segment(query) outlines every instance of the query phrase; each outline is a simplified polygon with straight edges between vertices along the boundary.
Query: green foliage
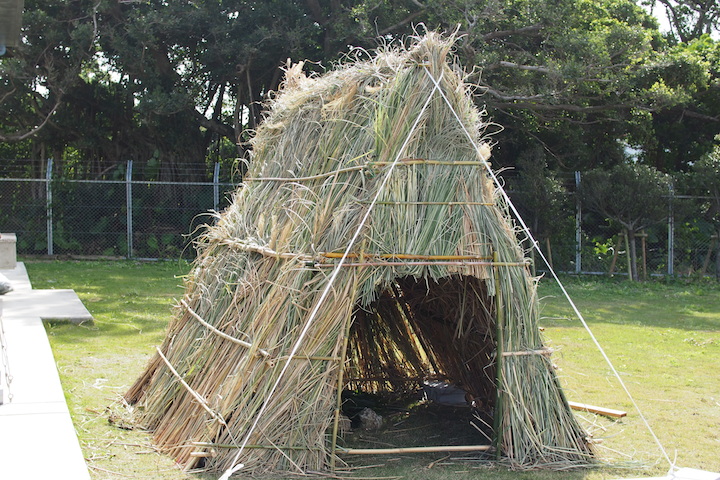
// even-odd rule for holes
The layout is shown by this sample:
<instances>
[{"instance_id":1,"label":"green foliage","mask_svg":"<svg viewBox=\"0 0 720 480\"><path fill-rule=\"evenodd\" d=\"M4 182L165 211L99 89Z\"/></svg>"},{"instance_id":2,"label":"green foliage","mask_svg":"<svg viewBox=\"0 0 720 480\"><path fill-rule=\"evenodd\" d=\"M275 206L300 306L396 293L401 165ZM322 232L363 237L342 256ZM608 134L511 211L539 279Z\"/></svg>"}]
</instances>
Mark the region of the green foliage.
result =
<instances>
[{"instance_id":1,"label":"green foliage","mask_svg":"<svg viewBox=\"0 0 720 480\"><path fill-rule=\"evenodd\" d=\"M641 164L631 163L624 163L607 170L595 170L587 172L584 176L580 191L581 198L584 206L616 222L625 229L636 232L653 224L662 221L667 215L667 208L663 199L669 193L667 176L652 168Z\"/></svg>"},{"instance_id":2,"label":"green foliage","mask_svg":"<svg viewBox=\"0 0 720 480\"><path fill-rule=\"evenodd\" d=\"M619 138L642 150L641 160L664 171L684 170L709 150L717 127L720 98L717 43L710 36L694 35L683 43L671 42L659 34L657 21L632 0L515 0L500 2L489 0L342 0L327 2L295 0L202 2L149 0L145 2L26 1L23 41L14 58L0 61L0 138L17 146L0 145L2 156L51 157L62 163L70 149L82 162L81 172L94 176L129 159L139 163L155 161L175 172L178 165L219 157L224 164L248 156L248 141L263 115L263 103L278 89L287 63L306 59L306 70L317 73L355 49L367 49L406 37L421 21L429 28L460 33L456 54L479 87L477 100L504 129L498 136L494 164L511 167L521 155L543 148L550 171L567 171L610 166L623 161ZM695 14L679 9L681 20L688 24ZM703 28L718 20L712 16ZM716 15L714 6L706 13Z\"/></svg>"},{"instance_id":3,"label":"green foliage","mask_svg":"<svg viewBox=\"0 0 720 480\"><path fill-rule=\"evenodd\" d=\"M633 279L638 280L635 237L640 231L667 218L668 208L665 198L669 193L668 177L652 167L635 163L622 163L608 170L593 170L584 175L579 193L583 207L595 212L621 227L628 235Z\"/></svg>"}]
</instances>

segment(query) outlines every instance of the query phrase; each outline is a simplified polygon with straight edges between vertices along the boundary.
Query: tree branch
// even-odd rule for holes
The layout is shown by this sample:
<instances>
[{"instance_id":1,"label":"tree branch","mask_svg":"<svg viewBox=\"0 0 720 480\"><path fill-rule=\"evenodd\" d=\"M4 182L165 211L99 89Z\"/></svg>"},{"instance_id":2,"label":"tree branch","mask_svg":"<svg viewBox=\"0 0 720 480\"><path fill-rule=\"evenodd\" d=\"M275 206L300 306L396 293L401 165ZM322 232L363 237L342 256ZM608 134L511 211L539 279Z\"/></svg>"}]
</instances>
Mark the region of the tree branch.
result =
<instances>
[{"instance_id":1,"label":"tree branch","mask_svg":"<svg viewBox=\"0 0 720 480\"><path fill-rule=\"evenodd\" d=\"M399 22L394 25L388 27L378 32L380 36L390 33L411 22L416 18L426 12L424 10L420 10L415 12L414 12L409 15Z\"/></svg>"},{"instance_id":2,"label":"tree branch","mask_svg":"<svg viewBox=\"0 0 720 480\"><path fill-rule=\"evenodd\" d=\"M62 97L59 97L55 104L51 110L45 117L43 121L37 126L31 130L27 132L20 134L12 134L8 135L0 133L0 141L9 142L18 142L26 139L36 134L49 122L50 118L59 107L61 102Z\"/></svg>"},{"instance_id":3,"label":"tree branch","mask_svg":"<svg viewBox=\"0 0 720 480\"><path fill-rule=\"evenodd\" d=\"M703 114L686 109L684 109L681 116L685 116L713 122L720 122L720 116L711 116Z\"/></svg>"},{"instance_id":4,"label":"tree branch","mask_svg":"<svg viewBox=\"0 0 720 480\"><path fill-rule=\"evenodd\" d=\"M521 70L533 71L542 73L549 74L553 73L553 71L547 67L543 66L522 65L512 62L505 61L501 61L496 64L503 67L520 69Z\"/></svg>"},{"instance_id":5,"label":"tree branch","mask_svg":"<svg viewBox=\"0 0 720 480\"><path fill-rule=\"evenodd\" d=\"M509 30L505 30L492 32L482 35L481 39L486 42L499 38L501 38L513 35L535 35L544 27L540 24L536 24L530 26L519 28L521 29Z\"/></svg>"},{"instance_id":6,"label":"tree branch","mask_svg":"<svg viewBox=\"0 0 720 480\"><path fill-rule=\"evenodd\" d=\"M209 119L195 109L193 109L193 114L195 118L199 125L235 141L235 133L233 128L219 121L213 119Z\"/></svg>"}]
</instances>

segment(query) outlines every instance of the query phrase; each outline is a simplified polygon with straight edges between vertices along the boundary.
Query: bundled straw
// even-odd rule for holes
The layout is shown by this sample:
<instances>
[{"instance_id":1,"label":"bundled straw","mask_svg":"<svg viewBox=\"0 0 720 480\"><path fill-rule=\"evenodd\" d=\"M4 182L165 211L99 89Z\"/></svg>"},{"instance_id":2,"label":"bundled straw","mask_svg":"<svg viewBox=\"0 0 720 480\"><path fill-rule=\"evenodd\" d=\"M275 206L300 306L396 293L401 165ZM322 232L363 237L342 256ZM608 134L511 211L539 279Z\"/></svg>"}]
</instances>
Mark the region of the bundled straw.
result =
<instances>
[{"instance_id":1,"label":"bundled straw","mask_svg":"<svg viewBox=\"0 0 720 480\"><path fill-rule=\"evenodd\" d=\"M508 214L485 170L490 148L480 142L483 124L462 78L446 63L454 40L430 33L405 50L384 50L369 60L352 62L318 78L305 78L299 65L289 70L283 87L253 141L254 161L232 204L206 232L198 245L199 256L186 284L186 292L162 346L125 398L142 406L141 422L154 431L154 442L186 467L224 471L234 466L237 447L249 435L240 459L249 474L286 470L324 470L333 461L339 393L346 387L401 391L430 376L443 376L464 385L496 412L496 435L502 457L515 467L584 465L592 461L592 451L566 403L547 354L502 355L506 352L542 351L535 288ZM283 377L277 380L331 274L376 196L376 200L353 248ZM382 190L378 191L393 162L399 159ZM450 104L434 89L436 80ZM256 417L267 400L263 416Z\"/></svg>"}]
</instances>

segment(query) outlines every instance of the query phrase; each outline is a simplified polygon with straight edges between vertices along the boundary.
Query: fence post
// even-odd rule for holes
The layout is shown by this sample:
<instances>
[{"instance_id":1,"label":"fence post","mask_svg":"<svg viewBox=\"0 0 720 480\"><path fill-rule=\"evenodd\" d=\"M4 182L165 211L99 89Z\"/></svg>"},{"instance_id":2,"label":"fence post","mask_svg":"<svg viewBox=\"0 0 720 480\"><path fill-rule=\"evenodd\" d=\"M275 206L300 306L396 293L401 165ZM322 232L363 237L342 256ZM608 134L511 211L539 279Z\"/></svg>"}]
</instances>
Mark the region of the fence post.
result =
<instances>
[{"instance_id":1,"label":"fence post","mask_svg":"<svg viewBox=\"0 0 720 480\"><path fill-rule=\"evenodd\" d=\"M47 252L48 256L52 256L54 253L53 242L53 223L52 192L52 188L51 184L52 176L53 161L51 158L47 160L45 177L46 185L46 219L47 241Z\"/></svg>"},{"instance_id":2,"label":"fence post","mask_svg":"<svg viewBox=\"0 0 720 480\"><path fill-rule=\"evenodd\" d=\"M132 199L132 167L133 163L131 159L127 161L126 178L126 224L127 246L127 258L130 259L133 255L133 222Z\"/></svg>"},{"instance_id":3,"label":"fence post","mask_svg":"<svg viewBox=\"0 0 720 480\"><path fill-rule=\"evenodd\" d=\"M575 262L575 273L579 275L582 271L582 257L581 253L582 243L582 212L579 192L581 180L581 175L579 171L575 171L576 211L576 226L575 239L576 243Z\"/></svg>"},{"instance_id":4,"label":"fence post","mask_svg":"<svg viewBox=\"0 0 720 480\"><path fill-rule=\"evenodd\" d=\"M667 272L669 276L674 275L674 211L673 207L674 193L674 188L672 182L669 182L669 195L668 232L668 265Z\"/></svg>"},{"instance_id":5,"label":"fence post","mask_svg":"<svg viewBox=\"0 0 720 480\"><path fill-rule=\"evenodd\" d=\"M219 184L220 164L219 162L215 162L214 166L213 185L213 191L214 211L217 212L219 211L219 188L220 188Z\"/></svg>"}]
</instances>

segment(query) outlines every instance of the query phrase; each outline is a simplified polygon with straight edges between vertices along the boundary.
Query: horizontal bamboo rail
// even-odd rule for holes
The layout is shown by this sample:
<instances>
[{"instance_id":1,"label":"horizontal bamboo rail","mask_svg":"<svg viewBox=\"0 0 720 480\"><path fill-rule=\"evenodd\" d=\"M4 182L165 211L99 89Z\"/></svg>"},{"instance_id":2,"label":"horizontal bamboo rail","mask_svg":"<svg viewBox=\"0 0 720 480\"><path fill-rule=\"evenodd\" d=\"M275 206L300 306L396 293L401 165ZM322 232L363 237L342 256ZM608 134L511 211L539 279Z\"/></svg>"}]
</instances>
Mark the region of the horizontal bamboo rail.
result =
<instances>
[{"instance_id":1,"label":"horizontal bamboo rail","mask_svg":"<svg viewBox=\"0 0 720 480\"><path fill-rule=\"evenodd\" d=\"M409 447L387 448L382 449L362 448L337 448L337 453L350 454L366 455L373 454L391 454L414 453L439 452L459 452L482 451L489 451L494 448L489 445L468 445L466 446L439 446Z\"/></svg>"},{"instance_id":2,"label":"horizontal bamboo rail","mask_svg":"<svg viewBox=\"0 0 720 480\"><path fill-rule=\"evenodd\" d=\"M393 164L393 162L381 161L376 162L370 162L366 164L353 166L339 169L315 175L302 177L248 177L243 179L243 182L257 181L280 182L296 182L316 180L329 177L343 173L349 173L363 170L378 166L388 166ZM434 165L457 166L483 166L487 163L483 161L450 161L432 160L413 158L406 158L398 161L396 165L402 165L406 166L415 165Z\"/></svg>"},{"instance_id":3,"label":"horizontal bamboo rail","mask_svg":"<svg viewBox=\"0 0 720 480\"><path fill-rule=\"evenodd\" d=\"M305 450L316 451L324 451L324 449L316 447L298 446L274 445L248 444L243 447L247 449L257 449L280 450L294 450L301 451ZM239 445L231 444L221 444L209 442L192 442L187 447L203 447L214 448L233 449L237 449Z\"/></svg>"},{"instance_id":4,"label":"horizontal bamboo rail","mask_svg":"<svg viewBox=\"0 0 720 480\"><path fill-rule=\"evenodd\" d=\"M503 352L502 355L506 357L513 356L518 356L541 355L550 355L554 353L554 349L550 348L540 348L542 349L508 352Z\"/></svg>"},{"instance_id":5,"label":"horizontal bamboo rail","mask_svg":"<svg viewBox=\"0 0 720 480\"><path fill-rule=\"evenodd\" d=\"M416 201L415 202L409 201L405 202L397 201L392 202L388 201L379 201L374 203L374 205L435 205L458 206L495 206L495 203L481 202L461 202L457 201L445 202ZM357 202L363 204L369 204L372 202Z\"/></svg>"},{"instance_id":6,"label":"horizontal bamboo rail","mask_svg":"<svg viewBox=\"0 0 720 480\"><path fill-rule=\"evenodd\" d=\"M342 267L361 267L384 266L431 266L435 265L452 266L476 266L503 267L520 266L524 267L530 265L525 262L499 262L477 261L420 261L392 262L365 262L343 263ZM335 267L341 265L332 263L316 263L312 265L317 268L326 267Z\"/></svg>"},{"instance_id":7,"label":"horizontal bamboo rail","mask_svg":"<svg viewBox=\"0 0 720 480\"><path fill-rule=\"evenodd\" d=\"M403 254L397 253L383 254L361 253L363 254L353 253L345 254L338 252L323 252L318 255L327 258L336 259L345 257L348 258L357 258L361 257L370 258L396 259L401 260L405 259L410 260L450 260L454 261L465 260L491 260L493 256L465 255L432 255L410 254Z\"/></svg>"},{"instance_id":8,"label":"horizontal bamboo rail","mask_svg":"<svg viewBox=\"0 0 720 480\"><path fill-rule=\"evenodd\" d=\"M242 250L257 253L264 256L288 260L299 260L305 262L314 261L314 257L308 255L302 254L282 252L278 252L267 247L255 244L250 244L239 240L225 239L220 242L221 245L225 245Z\"/></svg>"}]
</instances>

